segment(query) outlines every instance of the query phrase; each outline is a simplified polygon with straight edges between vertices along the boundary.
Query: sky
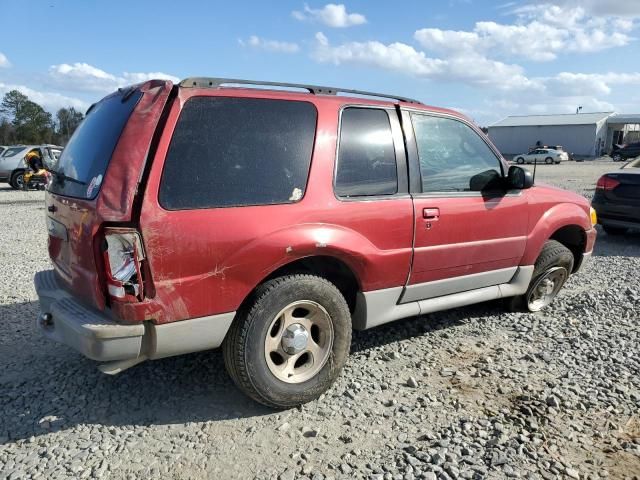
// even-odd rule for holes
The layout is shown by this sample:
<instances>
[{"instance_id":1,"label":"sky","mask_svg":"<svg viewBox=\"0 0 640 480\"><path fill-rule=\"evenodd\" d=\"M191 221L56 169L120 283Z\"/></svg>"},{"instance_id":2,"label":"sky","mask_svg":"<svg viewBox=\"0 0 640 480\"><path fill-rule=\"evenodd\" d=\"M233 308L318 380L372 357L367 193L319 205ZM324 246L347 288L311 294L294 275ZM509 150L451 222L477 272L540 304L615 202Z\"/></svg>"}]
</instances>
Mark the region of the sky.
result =
<instances>
[{"instance_id":1,"label":"sky","mask_svg":"<svg viewBox=\"0 0 640 480\"><path fill-rule=\"evenodd\" d=\"M51 111L68 106L84 109L116 88L153 78L179 79L194 76L226 77L314 84L383 92L416 98L427 104L460 110L484 127L509 115L572 113L581 105L583 112L608 111L640 114L640 0L573 0L493 2L477 0L397 0L393 1L349 0L339 4L313 0L232 1L96 0L0 0L0 95L16 88Z\"/></svg>"}]
</instances>

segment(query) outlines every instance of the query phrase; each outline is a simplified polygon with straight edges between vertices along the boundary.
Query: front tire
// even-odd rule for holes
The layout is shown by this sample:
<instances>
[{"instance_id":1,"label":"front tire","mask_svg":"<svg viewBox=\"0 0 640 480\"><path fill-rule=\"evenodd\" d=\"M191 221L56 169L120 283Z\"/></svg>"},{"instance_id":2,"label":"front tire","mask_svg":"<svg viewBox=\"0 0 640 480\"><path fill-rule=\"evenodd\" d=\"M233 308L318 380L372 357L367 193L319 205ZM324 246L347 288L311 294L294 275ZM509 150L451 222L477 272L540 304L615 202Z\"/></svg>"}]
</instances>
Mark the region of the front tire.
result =
<instances>
[{"instance_id":1,"label":"front tire","mask_svg":"<svg viewBox=\"0 0 640 480\"><path fill-rule=\"evenodd\" d=\"M525 163L524 158L520 157L519 156L516 160L516 163L519 164L523 164Z\"/></svg>"},{"instance_id":2,"label":"front tire","mask_svg":"<svg viewBox=\"0 0 640 480\"><path fill-rule=\"evenodd\" d=\"M545 158L545 163L549 165L553 164L554 162L553 158L549 157Z\"/></svg>"},{"instance_id":3,"label":"front tire","mask_svg":"<svg viewBox=\"0 0 640 480\"><path fill-rule=\"evenodd\" d=\"M525 294L507 299L506 306L510 311L537 312L548 306L555 298L568 278L573 269L574 259L572 252L558 241L548 239L535 263L532 279Z\"/></svg>"},{"instance_id":4,"label":"front tire","mask_svg":"<svg viewBox=\"0 0 640 480\"><path fill-rule=\"evenodd\" d=\"M615 154L612 156L612 160L615 162L623 161L622 160L622 156L619 154Z\"/></svg>"},{"instance_id":5,"label":"front tire","mask_svg":"<svg viewBox=\"0 0 640 480\"><path fill-rule=\"evenodd\" d=\"M335 285L323 278L304 274L297 274L272 279L259 286L246 306L239 311L223 343L223 352L226 369L237 386L246 394L258 402L273 408L288 408L300 405L316 399L333 384L347 360L351 341L351 317L346 301Z\"/></svg>"}]
</instances>

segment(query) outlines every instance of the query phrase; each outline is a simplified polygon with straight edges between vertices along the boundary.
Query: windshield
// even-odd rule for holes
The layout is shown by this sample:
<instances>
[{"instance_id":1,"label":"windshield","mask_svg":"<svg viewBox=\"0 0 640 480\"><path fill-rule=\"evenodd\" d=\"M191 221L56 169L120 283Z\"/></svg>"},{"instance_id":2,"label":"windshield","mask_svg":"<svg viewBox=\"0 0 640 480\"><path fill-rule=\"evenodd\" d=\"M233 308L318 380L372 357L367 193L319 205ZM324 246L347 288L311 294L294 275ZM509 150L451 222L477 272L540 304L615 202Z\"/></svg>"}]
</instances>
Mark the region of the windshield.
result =
<instances>
[{"instance_id":1,"label":"windshield","mask_svg":"<svg viewBox=\"0 0 640 480\"><path fill-rule=\"evenodd\" d=\"M50 192L66 196L88 199L92 199L97 196L110 160L119 138L142 93L136 91L132 94L121 94L107 97L92 107L85 118L76 130L60 156L55 169L56 173L49 189Z\"/></svg>"}]
</instances>

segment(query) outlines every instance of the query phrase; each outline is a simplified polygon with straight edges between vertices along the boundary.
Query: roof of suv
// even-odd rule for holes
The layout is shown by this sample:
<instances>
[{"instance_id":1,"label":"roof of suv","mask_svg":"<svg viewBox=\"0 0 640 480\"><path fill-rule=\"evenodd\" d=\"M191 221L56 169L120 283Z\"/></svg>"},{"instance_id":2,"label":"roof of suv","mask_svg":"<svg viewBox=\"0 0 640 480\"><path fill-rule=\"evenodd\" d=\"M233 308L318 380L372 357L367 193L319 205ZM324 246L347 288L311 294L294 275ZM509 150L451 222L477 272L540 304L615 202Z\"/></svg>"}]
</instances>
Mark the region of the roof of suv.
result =
<instances>
[{"instance_id":1,"label":"roof of suv","mask_svg":"<svg viewBox=\"0 0 640 480\"><path fill-rule=\"evenodd\" d=\"M303 84L263 81L259 81L240 79L220 78L198 77L191 77L183 80L178 84L182 87L191 88L219 88L225 85L271 86L276 87L292 88L306 90L310 93L316 95L336 95L339 93L344 93L370 97L386 98L409 103L422 104L417 100L401 96L350 89Z\"/></svg>"},{"instance_id":2,"label":"roof of suv","mask_svg":"<svg viewBox=\"0 0 640 480\"><path fill-rule=\"evenodd\" d=\"M312 95L320 95L339 96L341 100L354 100L360 102L369 98L376 103L405 103L417 108L451 115L460 118L466 118L462 113L444 108L426 105L418 100L407 97L346 88L322 86L282 82L210 77L188 77L179 82L179 86L183 88L193 88L202 89L211 88L215 89L228 88L235 88L243 90L259 89L263 91L270 91L285 95L300 95L300 90L304 90ZM267 87L274 87L273 89Z\"/></svg>"}]
</instances>

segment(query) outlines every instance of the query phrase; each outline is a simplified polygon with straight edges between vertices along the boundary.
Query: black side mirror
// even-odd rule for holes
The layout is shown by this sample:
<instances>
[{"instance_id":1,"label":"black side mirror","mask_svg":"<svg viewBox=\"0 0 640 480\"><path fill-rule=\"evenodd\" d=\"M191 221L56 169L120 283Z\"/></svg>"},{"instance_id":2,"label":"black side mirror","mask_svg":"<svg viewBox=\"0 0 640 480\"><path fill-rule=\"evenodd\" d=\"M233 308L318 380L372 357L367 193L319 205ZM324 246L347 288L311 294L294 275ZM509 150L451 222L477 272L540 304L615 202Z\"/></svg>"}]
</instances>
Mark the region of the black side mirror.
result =
<instances>
[{"instance_id":1,"label":"black side mirror","mask_svg":"<svg viewBox=\"0 0 640 480\"><path fill-rule=\"evenodd\" d=\"M517 166L511 166L509 169L507 178L508 184L511 188L518 189L527 189L531 188L534 184L534 179L532 173L525 169L521 167Z\"/></svg>"}]
</instances>

